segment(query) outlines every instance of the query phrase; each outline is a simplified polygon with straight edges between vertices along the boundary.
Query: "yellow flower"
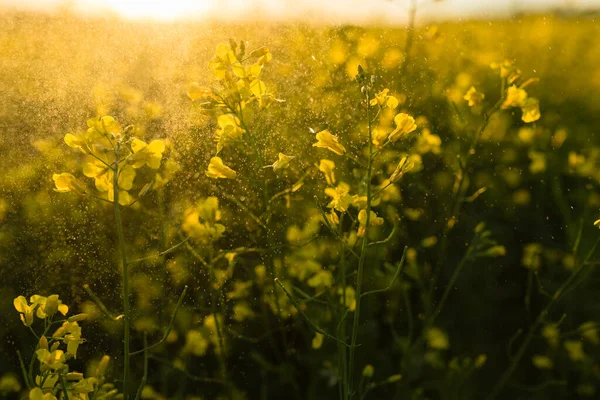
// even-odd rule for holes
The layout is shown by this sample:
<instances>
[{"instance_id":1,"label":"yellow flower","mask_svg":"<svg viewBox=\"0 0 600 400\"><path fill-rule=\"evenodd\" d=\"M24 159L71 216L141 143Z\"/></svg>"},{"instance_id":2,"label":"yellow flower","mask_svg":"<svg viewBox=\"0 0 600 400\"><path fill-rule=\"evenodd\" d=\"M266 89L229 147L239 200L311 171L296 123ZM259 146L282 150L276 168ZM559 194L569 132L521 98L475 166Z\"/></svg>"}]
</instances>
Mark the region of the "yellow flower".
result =
<instances>
[{"instance_id":1,"label":"yellow flower","mask_svg":"<svg viewBox=\"0 0 600 400\"><path fill-rule=\"evenodd\" d=\"M537 121L540 117L539 102L536 98L529 97L521 107L522 111L522 120L527 123Z\"/></svg>"},{"instance_id":2,"label":"yellow flower","mask_svg":"<svg viewBox=\"0 0 600 400\"><path fill-rule=\"evenodd\" d=\"M133 139L131 143L131 148L134 154L131 157L131 161L134 168L140 168L146 165L152 169L158 169L160 165L166 146L164 141L160 140L153 140L148 144L141 140L137 139Z\"/></svg>"},{"instance_id":3,"label":"yellow flower","mask_svg":"<svg viewBox=\"0 0 600 400\"><path fill-rule=\"evenodd\" d=\"M120 125L113 117L109 116L103 116L90 119L86 122L89 128L86 133L87 140L92 142L105 137L110 138L120 139L121 135L123 131Z\"/></svg>"},{"instance_id":4,"label":"yellow flower","mask_svg":"<svg viewBox=\"0 0 600 400\"><path fill-rule=\"evenodd\" d=\"M513 85L508 88L506 98L502 104L502 109L505 109L513 107L520 107L524 106L527 100L527 92L523 89L519 88L515 85Z\"/></svg>"},{"instance_id":5,"label":"yellow flower","mask_svg":"<svg viewBox=\"0 0 600 400\"><path fill-rule=\"evenodd\" d=\"M328 185L332 185L335 184L335 173L334 175L335 164L333 161L326 159L321 159L318 167L320 171L324 174L326 181Z\"/></svg>"},{"instance_id":6,"label":"yellow flower","mask_svg":"<svg viewBox=\"0 0 600 400\"><path fill-rule=\"evenodd\" d=\"M43 390L41 388L37 387L32 389L31 389L29 393L29 400L57 400L57 398L50 392L44 394Z\"/></svg>"},{"instance_id":7,"label":"yellow flower","mask_svg":"<svg viewBox=\"0 0 600 400\"><path fill-rule=\"evenodd\" d=\"M84 398L84 399L88 398L87 394L93 392L98 382L97 378L88 378L79 380L78 382L73 385L72 390L75 393L79 395L84 395L84 397L78 396L74 398Z\"/></svg>"},{"instance_id":8,"label":"yellow flower","mask_svg":"<svg viewBox=\"0 0 600 400\"><path fill-rule=\"evenodd\" d=\"M481 105L482 101L485 97L484 93L479 92L474 88L476 87L471 86L471 87L467 92L463 98L468 101L468 105L472 107Z\"/></svg>"},{"instance_id":9,"label":"yellow flower","mask_svg":"<svg viewBox=\"0 0 600 400\"><path fill-rule=\"evenodd\" d=\"M202 333L202 332L195 330L191 330L187 332L186 339L186 343L183 349L184 353L190 353L196 356L203 356L206 352L208 348L209 344Z\"/></svg>"},{"instance_id":10,"label":"yellow flower","mask_svg":"<svg viewBox=\"0 0 600 400\"><path fill-rule=\"evenodd\" d=\"M338 290L338 295L342 296L343 298L345 294L345 298L341 299L344 301L344 305L350 310L348 311L355 311L356 307L356 295L355 290L353 287L349 286L344 289L343 287L339 287Z\"/></svg>"},{"instance_id":11,"label":"yellow flower","mask_svg":"<svg viewBox=\"0 0 600 400\"><path fill-rule=\"evenodd\" d=\"M346 182L340 182L336 188L325 188L325 194L333 199L331 201L328 205L329 208L333 208L338 211L342 212L346 212L349 206L352 202L353 198L349 193L350 187Z\"/></svg>"},{"instance_id":12,"label":"yellow flower","mask_svg":"<svg viewBox=\"0 0 600 400\"><path fill-rule=\"evenodd\" d=\"M222 43L217 46L216 53L212 60L209 63L209 68L212 69L216 79L221 80L225 78L228 70L231 65L237 61L237 59L234 53L228 45Z\"/></svg>"},{"instance_id":13,"label":"yellow flower","mask_svg":"<svg viewBox=\"0 0 600 400\"><path fill-rule=\"evenodd\" d=\"M449 345L448 335L439 328L433 327L435 328L430 328L427 332L427 338L428 346L433 349L440 350L448 349Z\"/></svg>"},{"instance_id":14,"label":"yellow flower","mask_svg":"<svg viewBox=\"0 0 600 400\"><path fill-rule=\"evenodd\" d=\"M432 134L429 129L426 128L422 130L422 134L418 136L417 142L415 145L415 149L418 153L423 154L430 152L434 154L439 154L441 150L441 139L438 135Z\"/></svg>"},{"instance_id":15,"label":"yellow flower","mask_svg":"<svg viewBox=\"0 0 600 400\"><path fill-rule=\"evenodd\" d=\"M515 66L513 61L509 60L506 60L502 63L495 62L490 65L491 69L498 69L500 73L500 78L508 78L509 82L512 82L519 78L521 71Z\"/></svg>"},{"instance_id":16,"label":"yellow flower","mask_svg":"<svg viewBox=\"0 0 600 400\"><path fill-rule=\"evenodd\" d=\"M134 202L135 200L127 191L123 190L119 190L119 204L123 206L127 206ZM114 202L114 189L111 184L111 186L107 193L107 198L109 201Z\"/></svg>"},{"instance_id":17,"label":"yellow flower","mask_svg":"<svg viewBox=\"0 0 600 400\"><path fill-rule=\"evenodd\" d=\"M265 95L267 91L266 86L263 81L262 81L258 79L257 79L250 81L249 88L253 95L259 98L264 95Z\"/></svg>"},{"instance_id":18,"label":"yellow flower","mask_svg":"<svg viewBox=\"0 0 600 400\"><path fill-rule=\"evenodd\" d=\"M384 145L387 140L389 134L387 129L383 127L375 127L372 132L372 142L375 146L376 148L380 148Z\"/></svg>"},{"instance_id":19,"label":"yellow flower","mask_svg":"<svg viewBox=\"0 0 600 400\"><path fill-rule=\"evenodd\" d=\"M206 172L206 176L210 178L234 179L237 175L236 171L225 165L220 157L212 157Z\"/></svg>"},{"instance_id":20,"label":"yellow flower","mask_svg":"<svg viewBox=\"0 0 600 400\"><path fill-rule=\"evenodd\" d=\"M74 358L76 358L76 355L79 345L85 341L81 337L81 328L77 322L65 322L63 325L68 332L69 333L65 335L63 340L66 345L67 343L67 353L73 355Z\"/></svg>"},{"instance_id":21,"label":"yellow flower","mask_svg":"<svg viewBox=\"0 0 600 400\"><path fill-rule=\"evenodd\" d=\"M386 88L380 92L375 95L375 98L371 99L370 104L372 106L378 105L382 107L388 107L393 109L397 107L399 103L396 97L388 95L389 89Z\"/></svg>"},{"instance_id":22,"label":"yellow flower","mask_svg":"<svg viewBox=\"0 0 600 400\"><path fill-rule=\"evenodd\" d=\"M322 346L324 338L324 335L320 333L317 332L312 340L312 348L315 349L320 349Z\"/></svg>"},{"instance_id":23,"label":"yellow flower","mask_svg":"<svg viewBox=\"0 0 600 400\"><path fill-rule=\"evenodd\" d=\"M70 192L73 191L79 194L85 194L86 192L85 185L80 181L76 177L69 173L61 173L59 174L53 174L53 178L55 185L55 191L62 193Z\"/></svg>"},{"instance_id":24,"label":"yellow flower","mask_svg":"<svg viewBox=\"0 0 600 400\"><path fill-rule=\"evenodd\" d=\"M398 140L407 134L412 132L416 130L417 126L413 117L409 115L404 113L400 113L395 116L394 121L396 125L396 129L389 134L388 139L389 141L394 142Z\"/></svg>"},{"instance_id":25,"label":"yellow flower","mask_svg":"<svg viewBox=\"0 0 600 400\"><path fill-rule=\"evenodd\" d=\"M64 352L61 350L55 350L51 352L46 349L38 349L36 352L37 357L41 365L42 371L53 370L58 370L66 367L66 358Z\"/></svg>"},{"instance_id":26,"label":"yellow flower","mask_svg":"<svg viewBox=\"0 0 600 400\"><path fill-rule=\"evenodd\" d=\"M221 219L221 213L218 208L218 199L215 197L210 197L199 201L197 205L186 210L182 225L182 229L190 236L204 243L208 244L219 239L225 231L225 226L215 223Z\"/></svg>"},{"instance_id":27,"label":"yellow flower","mask_svg":"<svg viewBox=\"0 0 600 400\"><path fill-rule=\"evenodd\" d=\"M366 233L367 225L367 213L365 209L364 209L359 212L358 219L359 223L359 227L357 235L359 237L364 237ZM380 225L384 224L384 219L377 216L376 212L370 211L369 226Z\"/></svg>"},{"instance_id":28,"label":"yellow flower","mask_svg":"<svg viewBox=\"0 0 600 400\"><path fill-rule=\"evenodd\" d=\"M585 353L583 349L583 343L578 340L566 340L564 343L564 347L572 361L584 361L586 357Z\"/></svg>"},{"instance_id":29,"label":"yellow flower","mask_svg":"<svg viewBox=\"0 0 600 400\"><path fill-rule=\"evenodd\" d=\"M73 134L67 133L64 138L65 143L70 147L77 149L84 153L87 153L86 149L87 147L87 139L85 133L77 133Z\"/></svg>"},{"instance_id":30,"label":"yellow flower","mask_svg":"<svg viewBox=\"0 0 600 400\"><path fill-rule=\"evenodd\" d=\"M317 143L313 143L313 147L318 147L328 149L336 154L341 155L345 154L346 150L344 146L340 144L337 137L333 135L327 130L320 131L316 135Z\"/></svg>"},{"instance_id":31,"label":"yellow flower","mask_svg":"<svg viewBox=\"0 0 600 400\"><path fill-rule=\"evenodd\" d=\"M276 161L271 165L265 167L272 167L274 171L278 171L278 170L287 168L288 167L291 160L295 158L295 156L288 156L282 153L278 153L278 160Z\"/></svg>"},{"instance_id":32,"label":"yellow flower","mask_svg":"<svg viewBox=\"0 0 600 400\"><path fill-rule=\"evenodd\" d=\"M52 295L47 297L36 295L30 297L31 303L39 305L37 309L36 315L41 319L47 318L49 316L53 316L56 312L60 312L65 317L69 310L69 308L67 305L63 304L58 295Z\"/></svg>"},{"instance_id":33,"label":"yellow flower","mask_svg":"<svg viewBox=\"0 0 600 400\"><path fill-rule=\"evenodd\" d=\"M539 369L551 369L553 366L553 361L548 357L549 356L536 354L537 355L532 356L532 362L535 367Z\"/></svg>"},{"instance_id":34,"label":"yellow flower","mask_svg":"<svg viewBox=\"0 0 600 400\"><path fill-rule=\"evenodd\" d=\"M34 318L34 311L38 305L37 303L32 303L30 306L24 296L19 296L13 300L13 304L15 308L20 314L20 318L24 325L29 327L32 325Z\"/></svg>"}]
</instances>

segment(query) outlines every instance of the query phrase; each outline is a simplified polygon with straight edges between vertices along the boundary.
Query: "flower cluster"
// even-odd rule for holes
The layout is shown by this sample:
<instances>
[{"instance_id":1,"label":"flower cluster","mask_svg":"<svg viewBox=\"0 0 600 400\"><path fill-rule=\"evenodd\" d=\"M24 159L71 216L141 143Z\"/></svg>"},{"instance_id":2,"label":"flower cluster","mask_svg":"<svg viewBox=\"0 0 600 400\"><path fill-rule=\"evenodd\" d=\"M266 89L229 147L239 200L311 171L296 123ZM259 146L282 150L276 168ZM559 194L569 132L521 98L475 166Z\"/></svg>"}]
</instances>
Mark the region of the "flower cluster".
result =
<instances>
[{"instance_id":1,"label":"flower cluster","mask_svg":"<svg viewBox=\"0 0 600 400\"><path fill-rule=\"evenodd\" d=\"M225 148L244 140L247 135L244 118L248 111L248 106L254 104L261 110L268 108L276 99L273 94L269 92L266 85L260 77L264 66L271 61L272 55L268 47L262 47L246 54L246 44L242 41L238 44L231 39L229 44L222 43L217 46L216 53L209 63L209 67L212 71L215 79L223 86L219 90L200 86L196 81L191 84L187 93L190 99L198 102L202 109L208 111L216 111L220 114L217 120L218 127L215 133L214 139L216 143L216 155L211 160L205 175L211 178L234 179L237 173L226 165L221 158L216 156Z\"/></svg>"},{"instance_id":2,"label":"flower cluster","mask_svg":"<svg viewBox=\"0 0 600 400\"><path fill-rule=\"evenodd\" d=\"M89 316L84 313L66 317L70 308L60 300L58 295L54 294L49 296L32 295L29 301L23 296L18 296L13 302L15 308L20 314L21 321L35 333L33 326L35 317L44 321L44 331L38 337L38 342L33 358L39 362L39 375L26 377L31 383L29 394L29 400L57 400L60 391L68 390L70 399L85 400L92 398L109 400L117 396L118 392L112 384L106 384L104 376L108 367L109 357L103 356L93 376L87 378L81 373L71 371L67 361L71 359L76 359L79 345L85 342L79 322L86 320ZM58 313L66 318L58 320L53 320ZM59 324L61 325L50 335L52 327ZM31 368L30 375L34 372Z\"/></svg>"},{"instance_id":3,"label":"flower cluster","mask_svg":"<svg viewBox=\"0 0 600 400\"><path fill-rule=\"evenodd\" d=\"M125 129L111 116L104 116L91 119L87 121L88 128L86 132L65 134L64 140L67 145L87 155L87 158L82 167L83 173L86 177L94 179L95 187L98 193L97 195L71 173L53 174L56 192L75 192L82 195L91 195L113 203L115 199L115 186L117 186L118 202L122 205L131 205L149 189L152 182L143 187L136 198L128 192L133 189L137 171L145 166L156 173L156 178L162 185L177 168L171 164L166 172L162 176L158 173L167 145L166 140L153 140L148 143L134 137L128 137L129 127Z\"/></svg>"}]
</instances>

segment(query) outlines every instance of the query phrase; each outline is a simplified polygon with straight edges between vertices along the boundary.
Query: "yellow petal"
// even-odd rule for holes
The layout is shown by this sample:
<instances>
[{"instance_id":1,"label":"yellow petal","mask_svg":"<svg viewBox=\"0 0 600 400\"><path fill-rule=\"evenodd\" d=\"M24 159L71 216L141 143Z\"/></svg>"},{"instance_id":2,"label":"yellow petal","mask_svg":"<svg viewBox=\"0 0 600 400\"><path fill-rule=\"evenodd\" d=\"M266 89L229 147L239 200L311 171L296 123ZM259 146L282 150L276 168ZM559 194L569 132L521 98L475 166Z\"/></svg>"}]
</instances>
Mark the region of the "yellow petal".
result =
<instances>
[{"instance_id":1,"label":"yellow petal","mask_svg":"<svg viewBox=\"0 0 600 400\"><path fill-rule=\"evenodd\" d=\"M137 153L147 147L147 144L143 141L136 138L131 141L131 148L134 153Z\"/></svg>"},{"instance_id":2,"label":"yellow petal","mask_svg":"<svg viewBox=\"0 0 600 400\"><path fill-rule=\"evenodd\" d=\"M266 93L266 85L261 80L257 79L256 79L251 82L249 87L251 91L255 96L260 97Z\"/></svg>"}]
</instances>

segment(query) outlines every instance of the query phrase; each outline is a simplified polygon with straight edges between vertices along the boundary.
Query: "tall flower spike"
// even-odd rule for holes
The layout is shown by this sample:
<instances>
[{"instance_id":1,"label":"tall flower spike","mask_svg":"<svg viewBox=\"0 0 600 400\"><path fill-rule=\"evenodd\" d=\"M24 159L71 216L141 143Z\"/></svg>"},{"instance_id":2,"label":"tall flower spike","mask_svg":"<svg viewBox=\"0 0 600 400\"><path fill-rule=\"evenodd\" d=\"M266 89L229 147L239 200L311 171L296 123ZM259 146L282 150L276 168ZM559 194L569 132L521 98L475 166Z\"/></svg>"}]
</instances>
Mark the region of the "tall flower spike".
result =
<instances>
[{"instance_id":1,"label":"tall flower spike","mask_svg":"<svg viewBox=\"0 0 600 400\"><path fill-rule=\"evenodd\" d=\"M341 155L345 154L346 150L344 146L340 144L337 137L333 135L327 130L320 131L316 135L317 142L313 144L313 147L318 147L328 149L336 154Z\"/></svg>"}]
</instances>

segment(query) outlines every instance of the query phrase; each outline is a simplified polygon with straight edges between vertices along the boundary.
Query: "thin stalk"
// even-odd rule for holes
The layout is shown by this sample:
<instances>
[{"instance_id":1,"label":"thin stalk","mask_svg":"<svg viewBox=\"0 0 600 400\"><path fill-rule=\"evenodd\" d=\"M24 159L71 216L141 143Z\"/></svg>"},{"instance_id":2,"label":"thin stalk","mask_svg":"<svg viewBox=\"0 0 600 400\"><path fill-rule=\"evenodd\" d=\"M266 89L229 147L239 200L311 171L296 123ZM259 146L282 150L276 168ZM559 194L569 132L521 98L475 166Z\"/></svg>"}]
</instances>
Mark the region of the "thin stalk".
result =
<instances>
[{"instance_id":1,"label":"thin stalk","mask_svg":"<svg viewBox=\"0 0 600 400\"><path fill-rule=\"evenodd\" d=\"M370 116L370 94L368 90L366 92L366 102L368 126L368 147L367 182L367 193L366 212L365 231L362 243L357 275L355 294L356 298L356 304L354 318L352 327L351 342L349 352L348 374L349 392L349 398L352 398L354 394L354 381L355 355L357 344L358 331L360 320L362 285L363 281L364 269L368 244L368 238L370 219L372 194L371 191L372 167L373 161L372 150L372 124Z\"/></svg>"},{"instance_id":2,"label":"thin stalk","mask_svg":"<svg viewBox=\"0 0 600 400\"><path fill-rule=\"evenodd\" d=\"M25 383L28 388L32 388L31 382L30 382L24 362L24 361L21 354L19 350L17 350L17 354L19 361L20 367Z\"/></svg>"},{"instance_id":3,"label":"thin stalk","mask_svg":"<svg viewBox=\"0 0 600 400\"><path fill-rule=\"evenodd\" d=\"M185 296L189 286L186 285L176 305L176 307L172 315L169 323L164 333L162 338L157 342L149 346L146 345L140 350L132 352L128 355L132 356L142 353L146 353L150 350L160 345L166 341L172 330L176 316L183 302Z\"/></svg>"},{"instance_id":4,"label":"thin stalk","mask_svg":"<svg viewBox=\"0 0 600 400\"><path fill-rule=\"evenodd\" d=\"M460 262L456 268L452 276L445 289L441 299L438 305L433 312L430 317L426 325L427 328L431 327L441 312L459 276L464 268L466 264L469 259L470 253L470 248L465 256Z\"/></svg>"},{"instance_id":5,"label":"thin stalk","mask_svg":"<svg viewBox=\"0 0 600 400\"><path fill-rule=\"evenodd\" d=\"M116 158L113 170L113 186L114 198L113 205L115 217L115 223L117 232L119 252L121 257L122 269L123 303L124 322L123 326L124 332L124 351L123 355L124 359L123 368L123 396L124 400L128 399L129 390L128 390L130 370L130 317L129 298L130 294L128 265L122 221L121 212L119 201L119 187L118 183L119 171L119 144L115 150Z\"/></svg>"},{"instance_id":6,"label":"thin stalk","mask_svg":"<svg viewBox=\"0 0 600 400\"><path fill-rule=\"evenodd\" d=\"M499 109L505 98L501 97L495 105L485 115L484 121L473 137L463 164L461 166L460 176L454 191L451 208L451 213L443 229L442 238L436 266L428 293L429 297L433 297L433 293L436 289L439 278L440 278L446 256L448 245L448 238L449 232L458 220L461 208L464 201L464 195L467 189L464 185L468 171L469 165L473 155L476 153L476 149L482 134L488 125L492 117ZM450 224L450 220L454 220L454 224Z\"/></svg>"},{"instance_id":7,"label":"thin stalk","mask_svg":"<svg viewBox=\"0 0 600 400\"><path fill-rule=\"evenodd\" d=\"M271 251L273 247L273 242L269 231L268 224L270 220L270 197L268 183L266 177L261 180L264 202L264 210L265 224L263 225L265 229L265 237L267 253L265 262L268 273L270 274L272 279L276 279L275 272L275 268L273 260L273 255ZM253 150L260 170L263 170L265 164L263 156L259 149L255 138L251 131L245 123L242 108L240 103L238 116L240 121L240 125L245 131ZM282 320L282 313L275 280L271 280L271 288L278 320ZM281 338L285 349L288 349L287 340L285 334L281 334ZM254 172L255 179L258 180L256 172Z\"/></svg>"},{"instance_id":8,"label":"thin stalk","mask_svg":"<svg viewBox=\"0 0 600 400\"><path fill-rule=\"evenodd\" d=\"M228 398L232 400L232 389L228 379L225 349L223 335L217 312L217 307L218 295L217 290L211 283L211 311L215 322L215 326L218 339L219 349L219 363L221 371L221 378L224 380ZM216 282L216 275L214 270L213 251L211 247L210 251L209 262L209 271L211 282Z\"/></svg>"},{"instance_id":9,"label":"thin stalk","mask_svg":"<svg viewBox=\"0 0 600 400\"><path fill-rule=\"evenodd\" d=\"M337 337L330 334L320 327L310 319L302 309L300 305L292 296L278 278L275 278L275 282L279 285L298 312L315 331L322 334L327 337L347 347L351 346L345 342Z\"/></svg>"},{"instance_id":10,"label":"thin stalk","mask_svg":"<svg viewBox=\"0 0 600 400\"><path fill-rule=\"evenodd\" d=\"M142 393L147 381L148 373L148 353L147 336L148 335L144 334L143 339L144 349L143 374L138 390L135 397L135 400L139 400L141 397Z\"/></svg>"},{"instance_id":11,"label":"thin stalk","mask_svg":"<svg viewBox=\"0 0 600 400\"><path fill-rule=\"evenodd\" d=\"M348 311L346 304L346 288L347 284L346 279L347 270L346 259L346 244L343 238L340 242L340 267L339 278L341 282L342 288L341 304L345 313L343 319L340 320L339 327L337 334L340 339L345 340L347 328L347 323L344 322ZM338 344L339 370L341 374L340 385L340 395L342 400L347 399L349 390L347 368L345 368L348 362L347 358L348 354L345 346ZM343 230L344 213L341 213L339 220L339 235L342 236Z\"/></svg>"}]
</instances>

